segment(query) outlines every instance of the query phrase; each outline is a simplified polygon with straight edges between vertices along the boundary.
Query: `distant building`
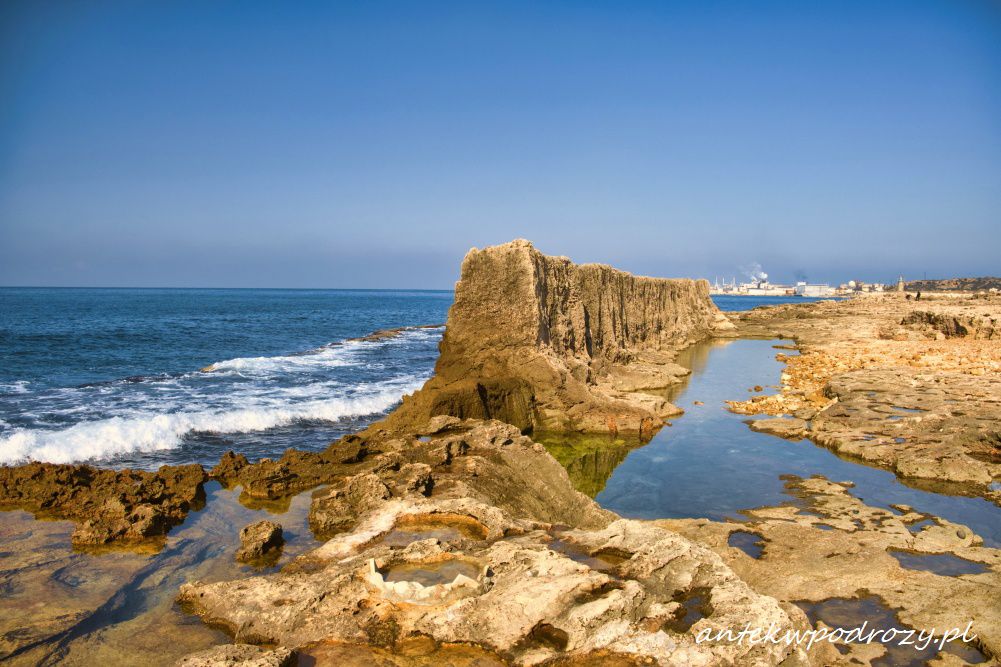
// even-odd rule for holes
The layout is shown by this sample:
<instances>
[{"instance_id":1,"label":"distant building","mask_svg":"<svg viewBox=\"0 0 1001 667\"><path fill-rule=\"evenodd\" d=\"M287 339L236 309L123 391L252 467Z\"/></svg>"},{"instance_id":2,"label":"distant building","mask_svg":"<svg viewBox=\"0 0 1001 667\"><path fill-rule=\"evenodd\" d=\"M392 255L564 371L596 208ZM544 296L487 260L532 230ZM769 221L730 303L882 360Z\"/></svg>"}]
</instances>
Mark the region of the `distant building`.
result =
<instances>
[{"instance_id":1,"label":"distant building","mask_svg":"<svg viewBox=\"0 0 1001 667\"><path fill-rule=\"evenodd\" d=\"M837 289L826 284L810 284L803 282L797 282L795 289L795 293L800 296L809 297L817 297L834 296Z\"/></svg>"},{"instance_id":2,"label":"distant building","mask_svg":"<svg viewBox=\"0 0 1001 667\"><path fill-rule=\"evenodd\" d=\"M793 290L786 286L773 284L763 279L741 284L739 289L741 293L752 296L783 296L791 294Z\"/></svg>"},{"instance_id":3,"label":"distant building","mask_svg":"<svg viewBox=\"0 0 1001 667\"><path fill-rule=\"evenodd\" d=\"M902 276L902 275L898 277L898 279L896 291L900 292L904 292L905 290L904 280Z\"/></svg>"}]
</instances>

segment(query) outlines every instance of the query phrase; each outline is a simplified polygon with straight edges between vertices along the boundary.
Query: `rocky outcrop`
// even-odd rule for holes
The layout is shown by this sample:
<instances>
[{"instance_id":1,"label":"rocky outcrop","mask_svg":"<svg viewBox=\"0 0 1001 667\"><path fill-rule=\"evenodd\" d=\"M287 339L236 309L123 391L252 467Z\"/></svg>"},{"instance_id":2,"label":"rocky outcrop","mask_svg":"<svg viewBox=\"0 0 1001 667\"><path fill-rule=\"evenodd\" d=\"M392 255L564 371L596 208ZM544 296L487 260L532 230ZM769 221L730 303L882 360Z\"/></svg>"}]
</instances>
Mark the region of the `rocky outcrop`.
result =
<instances>
[{"instance_id":1,"label":"rocky outcrop","mask_svg":"<svg viewBox=\"0 0 1001 667\"><path fill-rule=\"evenodd\" d=\"M968 336L977 339L994 339L1001 338L1001 321L996 315L992 317L990 314L958 315L925 311L913 311L903 318L899 324L914 329L928 331L937 337L952 338Z\"/></svg>"},{"instance_id":2,"label":"rocky outcrop","mask_svg":"<svg viewBox=\"0 0 1001 667\"><path fill-rule=\"evenodd\" d=\"M601 264L576 265L566 258L545 256L526 241L521 240L468 253L463 262L433 378L385 421L384 427L400 430L421 428L433 415L450 415L462 418L499 419L527 431L561 431L650 434L669 416L681 412L656 391L677 383L688 371L672 363L678 348L732 326L709 299L707 282L684 279L671 280L634 276Z\"/></svg>"},{"instance_id":3,"label":"rocky outcrop","mask_svg":"<svg viewBox=\"0 0 1001 667\"><path fill-rule=\"evenodd\" d=\"M461 421L453 419L447 429L433 436L373 440L373 449L384 450L366 465L314 494L309 519L313 534L327 537L356 529L361 519L382 506L404 498L473 499L517 517L583 527L603 526L614 517L572 488L565 470L539 445L510 425L499 422Z\"/></svg>"},{"instance_id":4,"label":"rocky outcrop","mask_svg":"<svg viewBox=\"0 0 1001 667\"><path fill-rule=\"evenodd\" d=\"M178 599L185 607L229 632L236 641L293 647L308 657L325 644L369 645L400 654L416 638L424 638L431 646L456 644L474 647L501 658L503 664L533 665L561 659L570 664L780 664L805 664L806 657L797 647L695 642L700 630L774 625L788 629L806 628L806 616L752 590L713 553L668 530L608 515L603 527L558 530L550 523L515 517L495 506L467 497L447 498L412 493L373 505L350 532L343 533L274 574L229 582L184 584ZM429 535L413 528L421 517L440 517L437 524L478 525L480 530ZM553 481L553 494L574 496L565 475ZM408 540L400 540L400 531L410 532Z\"/></svg>"},{"instance_id":5,"label":"rocky outcrop","mask_svg":"<svg viewBox=\"0 0 1001 667\"><path fill-rule=\"evenodd\" d=\"M348 436L333 443L321 452L311 452L289 449L277 460L265 458L251 465L244 455L229 451L222 456L219 463L209 472L209 476L227 487L242 486L242 495L251 500L271 500L289 496L331 481L345 472L350 466L363 460L368 452L363 440L354 436Z\"/></svg>"},{"instance_id":6,"label":"rocky outcrop","mask_svg":"<svg viewBox=\"0 0 1001 667\"><path fill-rule=\"evenodd\" d=\"M170 528L182 522L190 510L199 508L204 501L203 483L208 479L200 465L164 466L157 472L134 470L105 470L86 465L31 463L16 467L0 467L0 509L18 508L32 512L38 517L68 519L77 523L72 539L75 545L102 545L112 543L138 543L166 534Z\"/></svg>"},{"instance_id":7,"label":"rocky outcrop","mask_svg":"<svg viewBox=\"0 0 1001 667\"><path fill-rule=\"evenodd\" d=\"M915 292L919 291L930 292L965 291L970 292L996 290L1001 290L1001 277L984 276L984 277L961 278L911 281L906 283L905 287L907 291Z\"/></svg>"}]
</instances>

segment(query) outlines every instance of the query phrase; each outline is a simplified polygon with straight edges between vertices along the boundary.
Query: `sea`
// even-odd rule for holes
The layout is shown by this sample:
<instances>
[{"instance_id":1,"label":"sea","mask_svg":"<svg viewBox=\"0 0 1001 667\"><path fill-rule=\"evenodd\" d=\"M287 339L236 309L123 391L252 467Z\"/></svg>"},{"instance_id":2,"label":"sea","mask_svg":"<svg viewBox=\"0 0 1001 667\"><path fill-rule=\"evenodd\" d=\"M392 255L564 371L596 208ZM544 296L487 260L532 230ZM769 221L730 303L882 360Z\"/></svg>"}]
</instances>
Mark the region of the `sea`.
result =
<instances>
[{"instance_id":1,"label":"sea","mask_svg":"<svg viewBox=\"0 0 1001 667\"><path fill-rule=\"evenodd\" d=\"M371 290L0 288L0 464L16 464L34 460L57 463L86 462L107 466L154 469L164 464L200 463L211 467L226 450L236 450L252 460L277 457L290 447L314 451L383 417L432 375L444 323L453 298L452 291ZM743 310L762 305L808 300L801 297L750 297L714 296L722 310ZM396 335L374 340L358 340L377 330L403 328Z\"/></svg>"}]
</instances>

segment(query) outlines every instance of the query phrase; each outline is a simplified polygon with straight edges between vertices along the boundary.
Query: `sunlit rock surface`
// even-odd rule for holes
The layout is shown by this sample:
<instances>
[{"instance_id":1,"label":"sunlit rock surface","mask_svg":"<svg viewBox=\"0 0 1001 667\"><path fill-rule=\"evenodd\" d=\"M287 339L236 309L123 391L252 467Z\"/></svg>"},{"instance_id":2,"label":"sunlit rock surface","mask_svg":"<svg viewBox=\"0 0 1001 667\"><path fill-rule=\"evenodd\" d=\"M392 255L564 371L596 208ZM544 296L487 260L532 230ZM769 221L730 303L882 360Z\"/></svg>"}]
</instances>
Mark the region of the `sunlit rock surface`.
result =
<instances>
[{"instance_id":1,"label":"sunlit rock surface","mask_svg":"<svg viewBox=\"0 0 1001 667\"><path fill-rule=\"evenodd\" d=\"M688 371L672 362L679 347L733 327L710 300L706 281L639 277L599 264L576 265L566 258L545 256L525 240L469 252L463 262L434 377L386 421L388 429L417 429L435 415L499 419L525 430L650 434L679 410L654 391L677 383Z\"/></svg>"}]
</instances>

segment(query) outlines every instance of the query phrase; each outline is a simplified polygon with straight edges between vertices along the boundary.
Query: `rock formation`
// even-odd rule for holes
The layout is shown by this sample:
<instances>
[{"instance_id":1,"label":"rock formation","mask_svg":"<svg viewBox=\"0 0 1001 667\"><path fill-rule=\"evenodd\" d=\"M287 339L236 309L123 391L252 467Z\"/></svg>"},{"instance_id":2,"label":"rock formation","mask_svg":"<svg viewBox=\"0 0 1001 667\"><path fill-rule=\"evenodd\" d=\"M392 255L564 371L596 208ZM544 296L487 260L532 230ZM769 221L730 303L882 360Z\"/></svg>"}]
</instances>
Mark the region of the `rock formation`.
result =
<instances>
[{"instance_id":1,"label":"rock formation","mask_svg":"<svg viewBox=\"0 0 1001 667\"><path fill-rule=\"evenodd\" d=\"M283 534L281 525L272 521L263 520L245 526L240 533L241 546L235 556L236 560L250 563L259 562L266 559L277 559L284 542Z\"/></svg>"},{"instance_id":2,"label":"rock formation","mask_svg":"<svg viewBox=\"0 0 1001 667\"><path fill-rule=\"evenodd\" d=\"M306 657L327 651L331 645L370 646L397 653L416 639L443 646L456 644L475 647L501 659L503 664L539 664L553 659L592 660L597 664L696 664L805 664L806 654L792 646L697 643L694 636L702 629L751 626L806 628L806 616L750 589L712 552L672 532L646 523L620 519L572 489L566 472L538 445L506 423L438 419L439 433L401 446L373 443L373 467L314 495L313 510L317 520L340 521L331 540L272 574L231 581L185 584L178 598L185 608L227 631L237 642L290 647Z\"/></svg>"},{"instance_id":3,"label":"rock formation","mask_svg":"<svg viewBox=\"0 0 1001 667\"><path fill-rule=\"evenodd\" d=\"M932 629L963 628L970 622L977 639L974 646L963 646L956 641L938 661L924 663L938 651L933 647L930 655L921 655L914 645L890 646L838 643L843 656L834 655L822 664L852 665L865 664L962 664L988 662L1001 651L1001 608L996 601L1001 581L1001 550L984 546L982 539L967 527L896 504L892 510L867 505L850 493L851 483L835 483L821 477L806 479L788 478L787 487L799 501L793 504L747 510L743 521L714 522L703 519L673 519L654 522L711 548L756 591L790 603L858 600L872 595L887 612L889 627ZM763 553L756 558L729 544L732 533L752 531L764 545ZM937 571L908 563L907 555L932 561L962 563L969 573ZM958 651L966 662L947 655ZM887 648L891 654L874 661Z\"/></svg>"},{"instance_id":4,"label":"rock formation","mask_svg":"<svg viewBox=\"0 0 1001 667\"><path fill-rule=\"evenodd\" d=\"M470 251L464 258L433 378L410 398L382 425L399 430L418 428L435 415L501 420L528 431L569 431L593 433L651 434L668 417L681 412L656 392L676 383L687 371L672 362L679 347L733 327L710 300L706 281L637 277L601 264L574 265L568 258L545 256L526 241L518 240L503 245Z\"/></svg>"},{"instance_id":5,"label":"rock formation","mask_svg":"<svg viewBox=\"0 0 1001 667\"><path fill-rule=\"evenodd\" d=\"M78 523L73 535L74 545L102 545L110 543L138 543L164 535L174 526L182 522L190 510L199 508L204 500L203 483L207 480L203 469L199 465L164 466L157 472L134 470L105 470L86 465L32 463L16 467L0 467L0 509L18 508L33 512L37 517L68 519Z\"/></svg>"},{"instance_id":6,"label":"rock formation","mask_svg":"<svg viewBox=\"0 0 1001 667\"><path fill-rule=\"evenodd\" d=\"M177 667L294 667L298 662L295 652L281 647L270 650L246 644L237 645L233 644L225 644L183 658L176 663Z\"/></svg>"}]
</instances>

